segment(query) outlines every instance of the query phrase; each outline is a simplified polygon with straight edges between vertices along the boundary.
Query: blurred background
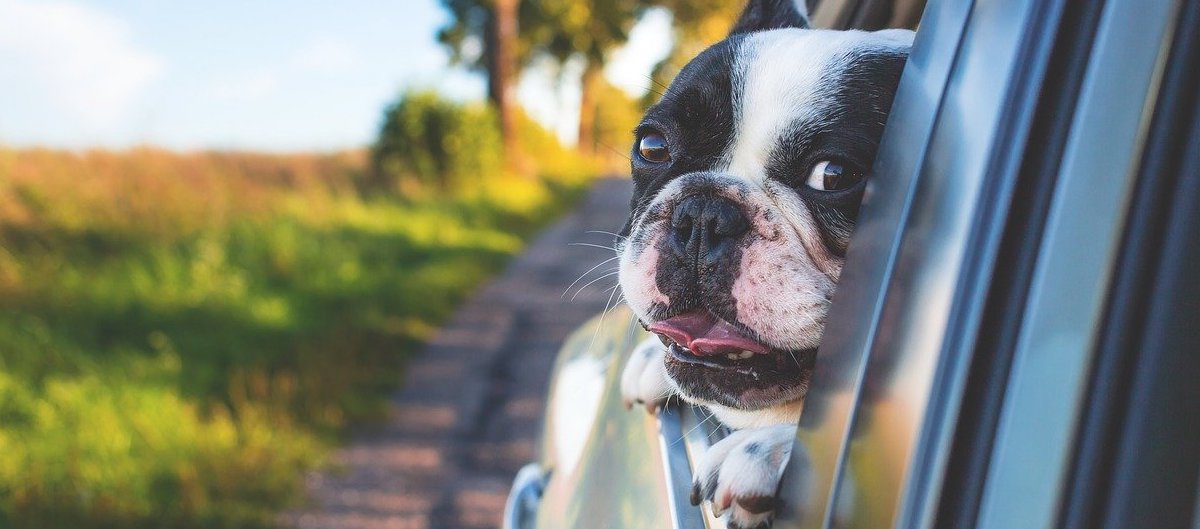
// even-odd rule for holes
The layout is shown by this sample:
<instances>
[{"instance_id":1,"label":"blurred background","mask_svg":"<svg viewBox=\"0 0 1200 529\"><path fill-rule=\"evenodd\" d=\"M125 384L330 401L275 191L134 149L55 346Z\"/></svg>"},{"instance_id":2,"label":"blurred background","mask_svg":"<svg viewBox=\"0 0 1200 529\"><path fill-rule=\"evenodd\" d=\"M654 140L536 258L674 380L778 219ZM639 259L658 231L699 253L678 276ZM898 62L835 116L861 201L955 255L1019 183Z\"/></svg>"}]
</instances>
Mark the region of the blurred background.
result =
<instances>
[{"instance_id":1,"label":"blurred background","mask_svg":"<svg viewBox=\"0 0 1200 529\"><path fill-rule=\"evenodd\" d=\"M0 0L0 527L273 527L283 509L305 502L304 474L323 467L354 426L379 421L407 359L470 292L522 249L529 236L570 207L597 176L627 174L631 130L684 60L724 35L742 3L734 0L418 0L332 3L116 0Z\"/></svg>"}]
</instances>

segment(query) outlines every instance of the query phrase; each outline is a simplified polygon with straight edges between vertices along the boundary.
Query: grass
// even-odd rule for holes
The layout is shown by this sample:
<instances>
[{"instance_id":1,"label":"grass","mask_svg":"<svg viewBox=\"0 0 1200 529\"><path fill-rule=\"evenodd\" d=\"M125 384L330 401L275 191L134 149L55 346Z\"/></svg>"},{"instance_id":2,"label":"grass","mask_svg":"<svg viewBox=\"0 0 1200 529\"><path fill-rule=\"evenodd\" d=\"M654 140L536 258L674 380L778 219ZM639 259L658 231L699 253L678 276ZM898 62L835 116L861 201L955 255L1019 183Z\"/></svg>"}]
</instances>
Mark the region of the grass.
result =
<instances>
[{"instance_id":1,"label":"grass","mask_svg":"<svg viewBox=\"0 0 1200 529\"><path fill-rule=\"evenodd\" d=\"M302 499L302 472L316 467L347 425L380 417L386 395L399 379L406 357L468 293L522 247L525 236L554 216L581 191L587 171L535 180L498 176L463 194L405 197L363 189L365 153L325 155L183 154L147 149L119 153L0 149L0 527L28 528L147 527L271 527L280 508Z\"/></svg>"}]
</instances>

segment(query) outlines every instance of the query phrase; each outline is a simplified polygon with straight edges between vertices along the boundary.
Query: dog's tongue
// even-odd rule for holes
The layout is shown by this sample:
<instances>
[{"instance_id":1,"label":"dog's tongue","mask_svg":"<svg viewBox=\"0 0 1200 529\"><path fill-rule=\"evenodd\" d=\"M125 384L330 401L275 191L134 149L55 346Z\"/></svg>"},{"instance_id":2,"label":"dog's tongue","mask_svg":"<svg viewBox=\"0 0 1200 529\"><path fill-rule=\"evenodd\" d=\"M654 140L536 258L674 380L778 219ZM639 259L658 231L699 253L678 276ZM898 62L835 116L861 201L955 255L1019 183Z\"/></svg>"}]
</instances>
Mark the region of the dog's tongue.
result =
<instances>
[{"instance_id":1,"label":"dog's tongue","mask_svg":"<svg viewBox=\"0 0 1200 529\"><path fill-rule=\"evenodd\" d=\"M732 325L706 311L697 311L676 316L650 325L648 329L652 332L665 335L677 343L685 345L693 354L700 356L720 355L745 351L760 353L770 352L768 348L748 337Z\"/></svg>"}]
</instances>

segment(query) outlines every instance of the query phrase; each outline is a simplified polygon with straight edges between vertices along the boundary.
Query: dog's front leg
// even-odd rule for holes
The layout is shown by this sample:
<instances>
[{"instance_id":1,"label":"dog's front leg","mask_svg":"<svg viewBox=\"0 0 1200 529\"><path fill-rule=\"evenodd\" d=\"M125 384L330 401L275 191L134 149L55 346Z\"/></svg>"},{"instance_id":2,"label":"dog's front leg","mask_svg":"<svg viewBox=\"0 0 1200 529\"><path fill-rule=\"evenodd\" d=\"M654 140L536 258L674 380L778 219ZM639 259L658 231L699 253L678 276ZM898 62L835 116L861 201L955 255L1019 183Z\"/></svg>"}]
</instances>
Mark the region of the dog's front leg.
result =
<instances>
[{"instance_id":1,"label":"dog's front leg","mask_svg":"<svg viewBox=\"0 0 1200 529\"><path fill-rule=\"evenodd\" d=\"M694 477L691 501L696 506L705 500L710 501L714 516L728 515L727 522L730 529L753 529L769 527L777 505L777 489L785 467L790 458L797 427L791 424L737 430L709 448L702 457Z\"/></svg>"},{"instance_id":2,"label":"dog's front leg","mask_svg":"<svg viewBox=\"0 0 1200 529\"><path fill-rule=\"evenodd\" d=\"M662 406L673 392L665 372L665 361L666 348L657 337L651 337L639 343L634 349L622 373L621 382L621 393L626 408L631 408L635 403L644 405L649 412L653 412L656 408Z\"/></svg>"}]
</instances>

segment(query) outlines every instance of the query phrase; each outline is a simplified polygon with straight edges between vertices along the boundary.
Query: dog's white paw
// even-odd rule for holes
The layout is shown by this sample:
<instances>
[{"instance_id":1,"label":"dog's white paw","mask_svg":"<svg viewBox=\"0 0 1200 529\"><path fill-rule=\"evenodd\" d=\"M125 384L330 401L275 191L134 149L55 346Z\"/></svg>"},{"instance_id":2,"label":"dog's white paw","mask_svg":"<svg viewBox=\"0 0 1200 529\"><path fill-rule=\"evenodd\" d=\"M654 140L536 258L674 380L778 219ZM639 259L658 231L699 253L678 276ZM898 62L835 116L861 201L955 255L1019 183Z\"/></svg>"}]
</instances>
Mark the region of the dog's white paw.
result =
<instances>
[{"instance_id":1,"label":"dog's white paw","mask_svg":"<svg viewBox=\"0 0 1200 529\"><path fill-rule=\"evenodd\" d=\"M639 343L633 350L621 376L621 391L624 404L628 410L636 403L644 405L648 411L652 412L663 404L672 391L665 372L664 358L666 353L666 348L657 337L651 337Z\"/></svg>"},{"instance_id":2,"label":"dog's white paw","mask_svg":"<svg viewBox=\"0 0 1200 529\"><path fill-rule=\"evenodd\" d=\"M711 446L703 455L694 477L691 501L693 505L698 505L704 500L710 501L714 516L728 515L726 521L730 529L756 529L769 527L777 504L777 490L784 468L789 460L796 433L796 425L785 425L739 430Z\"/></svg>"}]
</instances>

